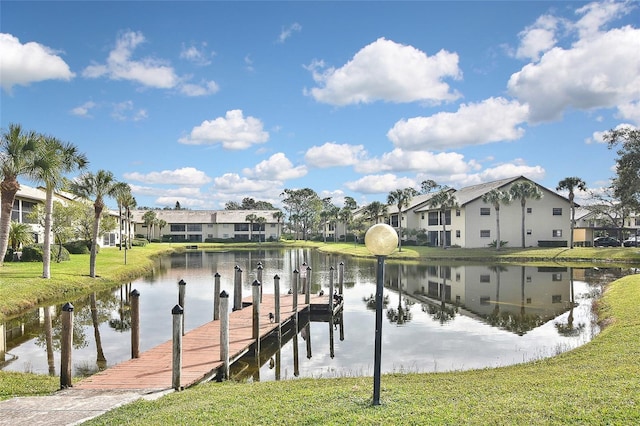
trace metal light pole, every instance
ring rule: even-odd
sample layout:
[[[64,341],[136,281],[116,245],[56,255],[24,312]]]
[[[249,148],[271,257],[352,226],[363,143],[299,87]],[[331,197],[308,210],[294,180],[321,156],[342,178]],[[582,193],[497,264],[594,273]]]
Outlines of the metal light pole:
[[[373,405],[380,405],[380,386],[381,364],[382,336],[382,321],[383,299],[384,277],[384,264],[386,256],[392,253],[396,248],[398,244],[398,236],[396,231],[390,226],[386,224],[375,224],[366,231],[365,238],[365,245],[369,251],[377,257],[376,288],[376,297],[375,295],[376,309],[375,340],[374,357],[374,372]]]

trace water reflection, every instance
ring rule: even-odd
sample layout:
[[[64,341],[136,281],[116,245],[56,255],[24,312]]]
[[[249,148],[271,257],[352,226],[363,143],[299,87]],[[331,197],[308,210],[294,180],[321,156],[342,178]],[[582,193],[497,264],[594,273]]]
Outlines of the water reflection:
[[[236,365],[238,376],[251,380],[278,380],[290,378],[372,374],[375,306],[375,261],[322,254],[306,249],[220,252],[192,251],[160,259],[149,276],[107,292],[94,294],[74,302],[73,375],[90,374],[130,358],[131,315],[129,295],[132,289],[140,291],[140,350],[144,351],[171,339],[171,310],[177,301],[179,280],[186,281],[185,331],[211,320],[213,313],[214,274],[219,272],[222,291],[233,293],[235,267],[243,269],[242,290],[249,296],[251,284],[258,276],[257,262],[262,264],[264,298],[273,294],[273,277],[278,274],[282,293],[292,287],[293,272],[305,263],[312,268],[306,278],[313,293],[328,292],[330,268],[344,263],[344,312],[340,317],[306,321],[302,317],[296,329],[283,334],[279,340],[265,342],[259,355]],[[580,345],[591,339],[598,330],[591,313],[591,303],[604,284],[633,271],[621,269],[514,266],[425,264],[412,265],[387,262],[384,295],[385,322],[382,371],[440,371],[499,366],[550,356]],[[7,370],[56,374],[59,366],[61,304],[37,309],[1,324],[0,365]]]

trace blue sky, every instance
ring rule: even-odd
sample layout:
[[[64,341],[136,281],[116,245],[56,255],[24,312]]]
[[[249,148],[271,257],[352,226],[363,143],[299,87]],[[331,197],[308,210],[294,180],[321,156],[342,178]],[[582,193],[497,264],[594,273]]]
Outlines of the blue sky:
[[[601,133],[621,125],[640,126],[640,4],[633,2],[461,1],[433,2],[216,2],[78,2],[0,2],[0,123],[4,132],[11,122],[74,144],[90,158],[89,170],[110,169],[118,179],[130,184],[139,206],[173,207],[176,201],[191,209],[220,209],[227,202],[249,197],[280,205],[282,189],[311,188],[340,206],[344,196],[352,196],[360,205],[385,200],[391,190],[418,185],[428,179],[457,188],[522,174],[553,190],[563,177],[580,176],[592,190],[601,190],[614,175],[615,153],[601,141]]]

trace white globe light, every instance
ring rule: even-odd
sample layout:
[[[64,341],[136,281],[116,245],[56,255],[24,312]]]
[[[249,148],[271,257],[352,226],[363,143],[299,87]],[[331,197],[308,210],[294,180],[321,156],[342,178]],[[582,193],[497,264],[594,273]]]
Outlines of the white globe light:
[[[398,244],[398,235],[394,228],[386,224],[375,224],[368,229],[365,235],[365,245],[372,254],[379,256],[385,256],[391,254],[396,248]]]

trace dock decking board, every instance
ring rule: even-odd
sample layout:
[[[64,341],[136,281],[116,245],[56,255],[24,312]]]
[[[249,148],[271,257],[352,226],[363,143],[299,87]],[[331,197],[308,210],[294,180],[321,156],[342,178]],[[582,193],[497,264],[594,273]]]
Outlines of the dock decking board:
[[[170,340],[144,352],[137,358],[121,362],[74,384],[72,388],[79,389],[112,390],[164,390],[172,388],[172,376],[173,342]],[[181,387],[185,388],[211,378],[223,364],[220,358],[220,321],[216,320],[204,324],[185,333],[182,342],[182,356]],[[243,309],[229,312],[229,355],[231,363],[247,352],[254,343],[252,336],[253,312],[252,306],[245,306]],[[275,301],[273,295],[264,294],[260,309],[260,340],[277,328],[278,324],[269,321],[269,312],[275,312]],[[280,324],[285,323],[293,317],[293,295],[280,295]],[[304,303],[304,295],[298,295],[298,313],[302,312],[312,305],[329,305],[329,296],[311,295],[310,306]],[[252,302],[249,298],[244,300],[245,304]]]

